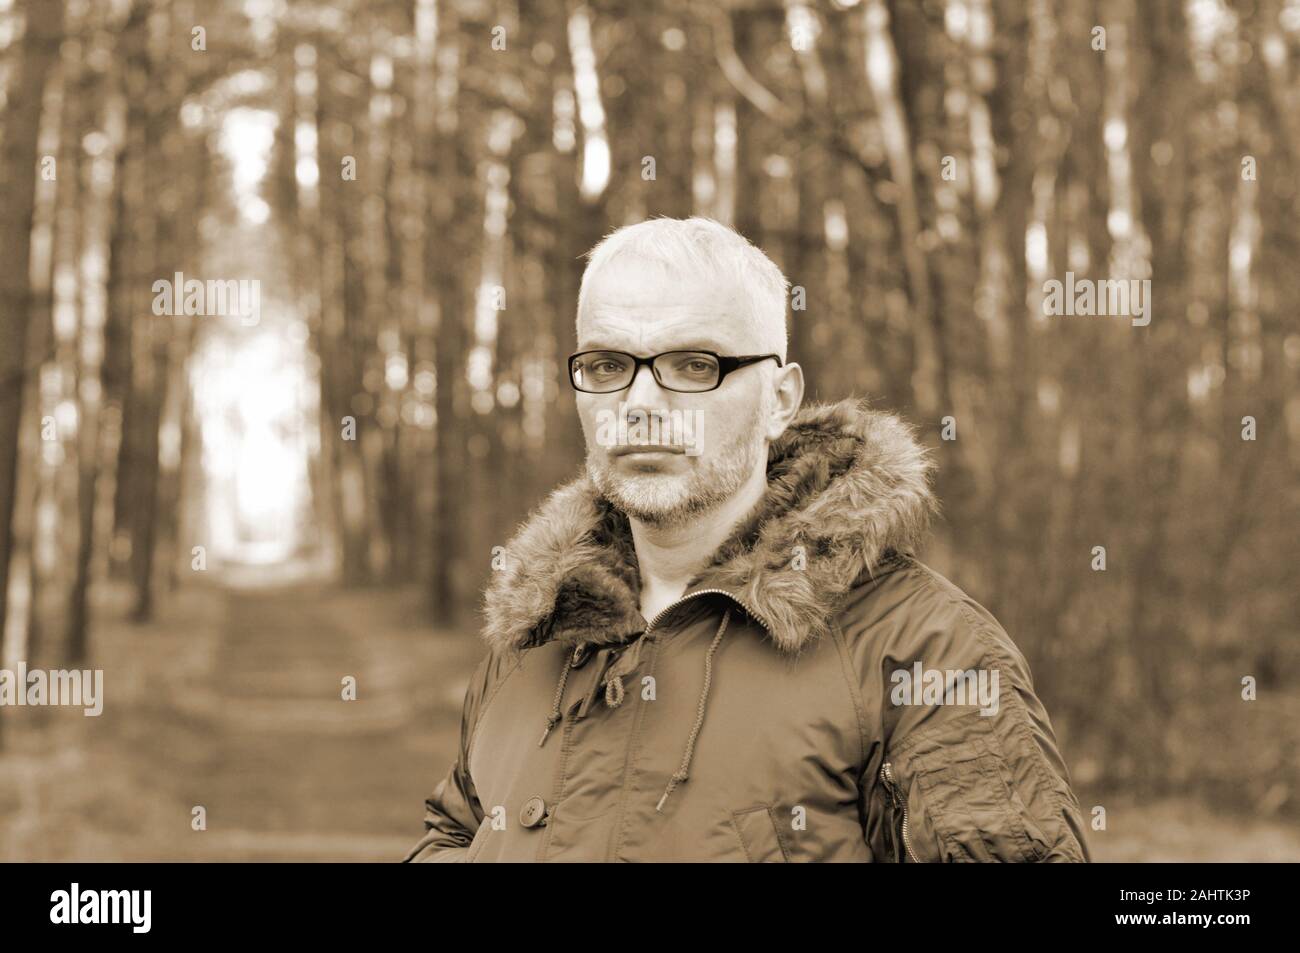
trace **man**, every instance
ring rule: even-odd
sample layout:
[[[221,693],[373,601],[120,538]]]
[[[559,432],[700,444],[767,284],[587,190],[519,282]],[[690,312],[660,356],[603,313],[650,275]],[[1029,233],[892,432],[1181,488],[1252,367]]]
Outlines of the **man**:
[[[934,509],[927,454],[900,420],[852,400],[800,409],[805,385],[799,365],[786,362],[786,279],[766,256],[733,231],[712,221],[656,219],[618,230],[593,249],[578,298],[578,351],[568,368],[587,445],[586,475],[555,492],[516,534],[486,598],[487,655],[473,676],[464,702],[459,757],[426,803],[425,834],[406,861],[1087,861],[1081,811],[1023,657],[989,612],[912,556]]]

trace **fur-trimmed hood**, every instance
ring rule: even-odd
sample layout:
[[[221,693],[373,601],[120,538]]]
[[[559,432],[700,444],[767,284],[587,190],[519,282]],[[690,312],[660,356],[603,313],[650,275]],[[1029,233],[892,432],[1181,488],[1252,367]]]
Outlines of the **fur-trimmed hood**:
[[[781,651],[795,653],[828,630],[832,616],[858,580],[895,553],[907,553],[919,544],[938,505],[929,487],[932,465],[927,452],[900,417],[869,409],[864,401],[847,400],[805,407],[769,451],[767,493],[750,517],[741,524],[686,590],[722,589],[758,619]],[[527,521],[506,548],[507,567],[498,572],[486,595],[484,637],[496,649],[519,649],[548,642],[609,644],[626,642],[646,629],[639,608],[639,573],[628,520],[584,476],[556,490]]]

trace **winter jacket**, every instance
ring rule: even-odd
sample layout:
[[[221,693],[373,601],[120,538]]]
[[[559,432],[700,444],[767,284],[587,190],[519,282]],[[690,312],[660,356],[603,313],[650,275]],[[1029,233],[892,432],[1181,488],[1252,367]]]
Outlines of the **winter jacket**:
[[[426,802],[425,833],[405,861],[1088,861],[1082,816],[1046,712],[1034,692],[1025,658],[988,611],[912,555],[934,511],[928,455],[899,418],[846,401],[806,407],[769,451],[768,493],[675,603],[647,622],[639,612],[639,575],[628,522],[583,477],[554,492],[507,546],[507,563],[486,592],[484,635],[490,649],[473,675],[464,701],[458,757]],[[977,702],[972,671],[996,691]]]

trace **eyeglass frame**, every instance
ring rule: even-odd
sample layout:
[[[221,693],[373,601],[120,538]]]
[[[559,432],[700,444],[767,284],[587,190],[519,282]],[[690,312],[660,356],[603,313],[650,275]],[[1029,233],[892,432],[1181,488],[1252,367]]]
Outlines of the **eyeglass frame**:
[[[649,366],[656,383],[663,389],[676,393],[708,393],[718,389],[726,378],[735,371],[770,358],[776,360],[779,367],[785,366],[779,354],[725,356],[710,350],[696,348],[676,349],[646,357],[640,357],[629,353],[607,348],[595,348],[572,353],[568,359],[568,377],[574,390],[581,393],[600,394],[616,393],[631,387],[643,365]],[[718,364],[718,378],[713,386],[702,390],[682,390],[668,386],[661,379],[654,363],[657,359],[672,354],[701,354],[711,356]],[[578,358],[591,353],[606,353],[619,355],[631,359],[634,364],[631,377],[625,386],[606,391],[591,391],[578,387],[574,375],[574,361]]]

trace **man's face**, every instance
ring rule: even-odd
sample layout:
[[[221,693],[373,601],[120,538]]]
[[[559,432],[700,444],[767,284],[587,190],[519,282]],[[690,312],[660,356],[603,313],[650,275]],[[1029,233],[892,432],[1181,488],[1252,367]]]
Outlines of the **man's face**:
[[[736,370],[724,378],[719,389],[700,393],[680,393],[660,387],[649,366],[641,366],[629,387],[609,394],[576,393],[576,401],[586,441],[588,474],[599,491],[625,513],[649,524],[672,525],[713,507],[734,495],[759,466],[765,465],[771,401],[770,373],[776,362],[769,361]],[[675,350],[704,349],[728,356],[768,353],[737,289],[689,275],[672,273],[662,265],[628,256],[612,261],[592,278],[578,323],[578,350],[607,349],[644,357]]]

